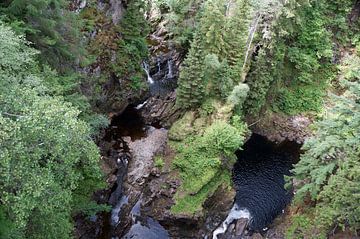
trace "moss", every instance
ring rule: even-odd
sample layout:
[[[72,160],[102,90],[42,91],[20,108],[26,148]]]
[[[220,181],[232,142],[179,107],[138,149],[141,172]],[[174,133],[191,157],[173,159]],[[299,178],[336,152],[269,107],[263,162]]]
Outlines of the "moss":
[[[181,119],[175,122],[169,131],[169,137],[171,140],[180,141],[185,139],[186,137],[187,136],[193,134],[194,130],[192,126],[192,124],[195,119],[195,112],[193,111],[189,111],[185,113],[185,114]]]
[[[201,210],[203,202],[223,183],[231,180],[224,180],[230,178],[230,172],[224,167],[229,161],[235,157],[234,152],[243,145],[245,129],[241,130],[229,124],[225,121],[215,121],[208,127],[203,130],[202,134],[196,135],[187,135],[185,139],[181,142],[172,142],[171,146],[175,149],[177,154],[173,164],[179,171],[182,183],[175,198],[175,204],[171,210],[175,213],[180,213],[193,214]]]
[[[203,204],[206,200],[209,197],[220,187],[218,186],[225,185],[226,188],[230,185],[231,179],[230,172],[226,171],[222,171],[224,172],[220,172],[213,177],[211,181],[204,186],[195,194],[186,194],[180,189],[176,195],[175,200],[176,204],[171,208],[171,212],[175,214],[182,214],[193,215],[197,213],[201,213]],[[195,178],[194,183],[197,182]]]

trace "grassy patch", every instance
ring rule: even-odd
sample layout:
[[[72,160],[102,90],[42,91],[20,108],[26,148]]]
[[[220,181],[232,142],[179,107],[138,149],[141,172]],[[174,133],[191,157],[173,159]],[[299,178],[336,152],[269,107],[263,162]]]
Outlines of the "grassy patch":
[[[220,172],[222,173],[217,174],[194,195],[189,194],[185,194],[181,190],[176,194],[175,198],[176,204],[171,208],[171,212],[176,214],[181,213],[190,214],[192,215],[198,212],[201,212],[203,203],[205,202],[207,198],[213,194],[219,186],[223,184],[230,185],[231,179],[230,172],[226,171]],[[182,186],[181,189],[185,189]]]
[[[162,169],[164,167],[165,163],[162,157],[160,156],[156,156],[154,162],[154,166],[160,169]]]

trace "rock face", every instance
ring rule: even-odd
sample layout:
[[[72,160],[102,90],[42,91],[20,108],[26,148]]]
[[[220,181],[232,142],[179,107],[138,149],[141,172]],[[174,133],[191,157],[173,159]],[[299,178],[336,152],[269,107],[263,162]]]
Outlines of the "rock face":
[[[153,159],[156,153],[160,153],[164,150],[167,140],[167,130],[163,129],[155,129],[154,127],[150,127],[147,131],[147,136],[141,139],[132,141],[130,137],[124,137],[124,140],[127,144],[131,157],[128,164],[127,173],[124,179],[124,188],[122,192],[122,197],[126,197],[126,204],[121,205],[120,211],[114,213],[118,213],[119,220],[112,224],[117,224],[114,230],[114,235],[118,236],[123,235],[131,224],[132,224],[131,217],[128,216],[132,209],[142,196],[145,185],[150,179],[149,178],[153,168]]]
[[[150,97],[147,102],[141,110],[140,113],[142,117],[147,124],[159,124],[164,127],[168,128],[178,119],[179,119],[183,112],[175,106],[176,100],[176,92],[174,91],[168,94],[164,97]]]
[[[114,25],[118,24],[120,20],[123,16],[125,9],[124,10],[124,5],[122,0],[110,0],[110,9],[109,9],[107,14],[110,15],[111,15],[112,19]]]
[[[248,120],[248,124],[252,132],[263,136],[267,138],[271,141],[278,143],[285,141],[293,141],[299,144],[303,144],[306,138],[311,137],[312,133],[308,127],[313,123],[309,117],[301,115],[291,116],[286,116],[282,115],[272,114],[271,116],[267,116],[256,122]]]
[[[153,167],[153,158],[156,153],[159,153],[164,151],[167,140],[167,130],[163,129],[157,129],[153,127],[150,127],[147,132],[147,137],[142,139],[133,141],[128,137],[124,139],[127,143],[132,157],[131,163],[130,161],[128,169],[127,183],[131,185],[142,185],[149,176]]]

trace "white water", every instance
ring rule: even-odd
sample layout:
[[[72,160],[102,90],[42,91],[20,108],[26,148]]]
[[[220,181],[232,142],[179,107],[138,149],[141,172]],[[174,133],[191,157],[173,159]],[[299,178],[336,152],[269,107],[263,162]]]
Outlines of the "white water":
[[[240,209],[238,205],[236,204],[235,203],[233,207],[230,211],[227,217],[221,225],[213,232],[213,236],[212,239],[218,239],[218,235],[226,232],[229,225],[235,220],[242,218],[250,219],[251,217],[250,212],[246,209]]]
[[[142,64],[143,68],[147,75],[147,82],[148,80],[149,84],[153,84],[154,82],[154,81],[151,76],[150,73],[150,71],[148,63],[146,63],[145,60]]]
[[[112,210],[111,213],[111,223],[114,227],[115,226],[119,223],[119,214],[121,210],[121,209],[124,205],[128,204],[128,197],[126,196],[122,196],[121,199]]]
[[[173,76],[172,65],[172,61],[170,60],[168,60],[167,64],[168,62],[168,73],[167,78],[172,78]]]
[[[135,108],[137,110],[141,109],[146,103],[147,105],[148,100],[146,100],[146,101],[142,103],[137,105]]]
[[[159,58],[157,61],[158,70],[158,74],[161,70],[161,64]]]

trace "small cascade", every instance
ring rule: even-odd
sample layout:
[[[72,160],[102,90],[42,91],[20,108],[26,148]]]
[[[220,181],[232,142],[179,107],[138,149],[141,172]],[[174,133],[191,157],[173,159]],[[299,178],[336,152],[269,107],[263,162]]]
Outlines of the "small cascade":
[[[120,219],[120,215],[119,217],[122,207],[127,204],[128,204],[128,197],[124,195],[124,196],[121,197],[121,199],[112,210],[111,213],[111,224],[114,228],[115,227],[118,225]]]
[[[151,76],[150,74],[150,70],[149,65],[147,62],[143,61],[142,66],[147,75],[147,82],[148,80],[149,84],[153,84],[154,82],[154,81]]]
[[[167,61],[168,69],[168,71],[167,78],[173,78],[173,74],[172,63],[171,59]]]
[[[157,221],[150,217],[142,216],[141,213],[142,196],[140,196],[140,198],[136,203],[131,210],[130,214],[133,224],[127,233],[127,234],[122,237],[124,239],[144,239],[142,238],[151,239],[169,239],[169,235],[168,233]]]
[[[161,69],[161,63],[159,57],[157,60],[158,71],[157,74],[160,73]]]
[[[139,104],[134,108],[137,110],[139,110],[145,106],[143,105],[146,105],[148,101],[149,100],[144,101],[143,103]]]
[[[213,232],[213,235],[212,239],[218,239],[218,235],[225,233],[227,230],[229,225],[235,220],[242,218],[250,220],[251,218],[250,212],[246,209],[245,208],[241,208],[235,203],[233,207],[230,211],[227,217],[221,225]]]

